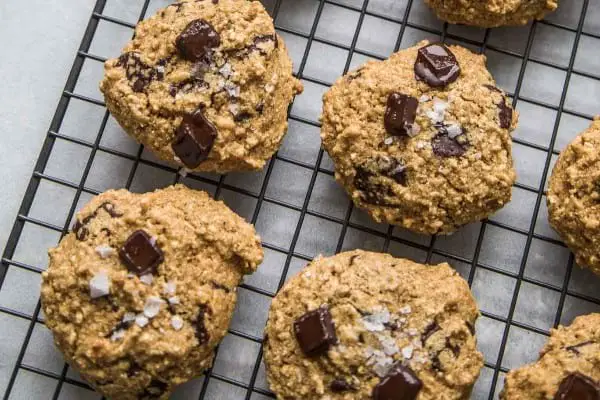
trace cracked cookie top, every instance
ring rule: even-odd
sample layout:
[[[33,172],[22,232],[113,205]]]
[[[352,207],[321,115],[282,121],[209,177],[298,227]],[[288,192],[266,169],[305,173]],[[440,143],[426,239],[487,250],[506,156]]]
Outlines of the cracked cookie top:
[[[461,47],[421,42],[417,46],[403,50],[380,62],[369,62],[338,80],[324,96],[321,135],[324,147],[334,161],[336,179],[346,188],[356,205],[364,209],[377,221],[399,225],[419,233],[451,233],[464,224],[485,218],[510,201],[515,175],[511,153],[511,131],[516,127],[517,115],[503,91],[497,88],[485,65],[485,58]]]
[[[260,169],[278,147],[287,128],[287,108],[294,95],[302,91],[302,84],[292,76],[292,66],[282,39],[276,33],[271,19],[260,2],[240,0],[198,1],[183,1],[166,7],[136,27],[135,36],[125,47],[119,57],[106,61],[105,75],[100,87],[105,96],[107,107],[125,131],[165,160],[172,161],[190,170],[222,172]]]
[[[483,365],[482,355],[477,351],[474,326],[478,313],[477,306],[465,281],[447,264],[427,266],[383,254],[357,250],[326,258],[318,258],[288,282],[273,300],[265,333],[265,360],[269,384],[279,399],[390,399],[390,393],[405,393],[407,399],[467,399]]]
[[[108,397],[123,399],[166,399],[173,387],[198,375],[211,365],[215,347],[226,333],[236,300],[236,288],[244,274],[255,271],[263,256],[259,238],[251,226],[221,203],[213,200],[206,193],[176,186],[146,194],[134,194],[125,190],[109,191],[94,198],[78,213],[72,232],[65,236],[57,247],[51,250],[48,270],[43,273],[41,297],[45,320],[65,358],[96,389]]]

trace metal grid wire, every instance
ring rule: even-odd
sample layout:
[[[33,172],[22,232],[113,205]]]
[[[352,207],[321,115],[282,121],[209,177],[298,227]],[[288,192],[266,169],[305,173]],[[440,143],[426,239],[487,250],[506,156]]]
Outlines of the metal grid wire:
[[[563,277],[552,283],[539,277],[526,274],[531,248],[539,242],[548,243],[566,250],[560,241],[536,230],[540,210],[543,206],[545,182],[557,152],[554,148],[563,114],[588,120],[593,116],[564,108],[572,75],[600,82],[600,76],[574,69],[580,39],[600,40],[600,35],[584,31],[584,21],[591,0],[583,0],[576,27],[547,21],[535,22],[526,28],[526,45],[523,52],[511,51],[488,44],[491,30],[485,30],[482,40],[474,40],[451,34],[446,23],[441,30],[409,21],[410,10],[418,0],[407,0],[403,16],[399,18],[373,11],[369,7],[369,1],[313,0],[316,10],[308,33],[276,23],[283,4],[295,1],[275,0],[267,3],[280,33],[307,41],[295,74],[306,83],[326,88],[330,83],[305,73],[311,49],[315,43],[348,52],[342,73],[349,71],[355,55],[382,60],[382,55],[356,48],[365,17],[400,25],[393,51],[399,50],[407,27],[439,38],[444,41],[459,42],[481,52],[491,51],[519,59],[520,65],[515,90],[510,94],[516,107],[521,101],[557,113],[548,146],[518,138],[513,141],[526,148],[538,150],[545,154],[539,186],[519,183],[515,186],[533,197],[532,215],[527,228],[496,220],[487,220],[475,226],[475,245],[471,256],[458,255],[447,246],[435,246],[445,238],[406,236],[391,226],[380,229],[356,220],[352,203],[337,217],[308,206],[321,176],[332,177],[333,173],[327,164],[323,150],[319,149],[315,160],[309,162],[278,153],[268,164],[261,184],[254,190],[227,181],[227,177],[192,173],[184,179],[187,184],[207,185],[213,188],[215,198],[222,198],[226,191],[251,199],[255,208],[246,215],[252,223],[258,224],[262,210],[277,207],[294,212],[297,222],[288,245],[269,243],[268,237],[263,244],[268,251],[278,255],[283,265],[272,288],[268,289],[258,284],[244,283],[240,288],[269,301],[283,284],[295,261],[309,262],[313,257],[297,248],[305,220],[310,218],[322,223],[334,223],[338,228],[338,239],[332,253],[344,250],[346,237],[350,231],[376,238],[380,245],[378,250],[386,252],[395,246],[410,248],[423,254],[423,262],[446,260],[465,267],[460,271],[472,287],[478,273],[492,273],[515,282],[512,295],[504,300],[507,309],[505,314],[483,310],[483,319],[502,325],[496,354],[487,354],[481,390],[476,391],[478,398],[494,398],[501,384],[500,378],[507,370],[505,359],[513,331],[521,332],[521,341],[531,340],[531,333],[543,338],[548,335],[548,328],[562,322],[567,297],[588,304],[593,310],[600,305],[600,298],[570,287],[573,270],[573,257],[569,254]],[[110,0],[97,0],[29,184],[1,261],[0,274],[0,294],[8,290],[8,275],[10,269],[25,270],[39,275],[45,268],[14,259],[23,237],[24,228],[31,226],[56,233],[59,238],[68,232],[71,220],[84,198],[99,193],[86,184],[96,156],[100,153],[128,160],[131,166],[123,187],[130,188],[139,170],[147,167],[167,174],[173,184],[183,179],[174,167],[145,158],[142,146],[132,154],[101,144],[110,117],[102,102],[90,96],[78,94],[76,88],[85,64],[89,62],[102,63],[104,58],[89,52],[100,23],[113,24],[126,28],[133,28],[135,24],[102,13]],[[199,399],[220,398],[262,399],[275,397],[264,385],[259,383],[262,367],[262,336],[232,327],[229,332],[231,337],[253,343],[255,349],[245,378],[230,376],[227,370],[210,368],[198,382],[196,395]],[[59,399],[65,386],[89,388],[64,362],[59,372],[52,372],[24,361],[36,325],[43,323],[38,300],[30,313],[0,304],[0,317],[7,315],[24,322],[25,333],[6,387],[4,399],[10,398],[20,373],[26,372],[47,378],[51,382],[46,398]],[[563,73],[565,78],[557,105],[521,95],[527,66],[530,61]],[[481,256],[485,236],[490,230],[519,234],[524,237],[522,256],[512,271],[483,260]],[[64,223],[57,224],[29,215],[43,182],[66,188],[74,193]],[[555,315],[546,329],[516,318],[520,292],[524,286],[549,293],[555,300]],[[541,27],[556,29],[574,36],[567,66],[534,57],[532,50],[536,31]],[[60,132],[64,119],[73,102],[82,102],[103,109],[96,137],[89,141]],[[306,192],[301,202],[285,201],[270,195],[268,187],[276,164],[302,170],[308,178]],[[73,145],[80,152],[88,153],[80,180],[74,181],[49,174],[46,169],[58,141]],[[356,26],[348,46],[317,34],[319,23],[327,6],[357,15]],[[319,122],[294,114],[292,106],[289,120],[319,130]],[[152,1],[144,0],[139,18],[143,19]],[[218,393],[225,386],[234,391],[221,397]],[[485,340],[480,331],[479,341]]]

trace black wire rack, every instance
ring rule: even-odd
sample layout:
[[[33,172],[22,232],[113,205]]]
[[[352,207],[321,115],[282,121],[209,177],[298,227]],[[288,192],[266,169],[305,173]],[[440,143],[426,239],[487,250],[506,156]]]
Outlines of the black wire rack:
[[[275,206],[295,213],[297,224],[288,228],[293,232],[287,246],[263,241],[263,246],[278,257],[282,266],[271,288],[246,281],[240,288],[269,302],[294,268],[294,263],[309,261],[314,257],[298,248],[304,222],[309,219],[335,225],[338,238],[330,253],[346,250],[345,239],[351,231],[376,239],[376,250],[387,252],[394,248],[406,248],[419,253],[425,262],[450,261],[473,286],[480,272],[496,274],[513,282],[512,295],[502,300],[506,307],[503,313],[483,309],[481,318],[499,326],[495,350],[486,354],[485,367],[473,397],[493,399],[501,386],[501,378],[511,363],[506,360],[513,331],[521,332],[521,340],[530,340],[529,333],[544,338],[549,330],[565,320],[564,311],[568,300],[586,304],[586,310],[600,309],[599,286],[587,291],[572,287],[573,276],[578,273],[571,254],[567,256],[559,279],[550,282],[542,277],[527,273],[532,247],[541,242],[550,244],[569,254],[559,240],[536,229],[545,199],[545,183],[557,154],[555,146],[562,115],[591,121],[592,115],[565,108],[572,76],[600,83],[600,75],[575,69],[580,40],[600,40],[600,35],[584,30],[586,13],[591,6],[591,0],[580,0],[581,7],[575,24],[566,24],[548,21],[534,22],[521,30],[526,36],[524,51],[513,51],[490,43],[491,30],[482,30],[481,41],[452,33],[453,29],[444,23],[439,29],[413,22],[409,17],[418,0],[405,0],[403,16],[393,16],[374,11],[369,5],[377,0],[277,0],[265,1],[280,33],[306,41],[295,74],[307,84],[327,88],[332,83],[305,73],[311,48],[316,44],[347,52],[343,73],[349,72],[355,55],[365,58],[382,59],[381,54],[356,47],[365,18],[396,24],[399,28],[393,51],[400,48],[407,29],[413,29],[449,42],[458,42],[480,52],[490,51],[520,60],[515,89],[509,93],[515,106],[524,103],[554,112],[556,117],[548,145],[519,138],[513,139],[516,144],[544,153],[540,184],[517,183],[515,187],[531,196],[532,216],[525,226],[494,219],[484,221],[472,228],[474,244],[472,253],[466,256],[453,251],[452,246],[436,246],[446,238],[407,236],[394,227],[362,223],[354,217],[355,211],[350,201],[343,213],[333,216],[310,206],[313,192],[322,176],[332,179],[333,173],[321,148],[309,162],[280,152],[268,163],[259,186],[252,190],[228,181],[226,176],[190,174],[185,177],[174,167],[145,157],[141,146],[132,154],[103,144],[102,139],[110,117],[102,101],[76,91],[85,63],[101,63],[106,59],[89,51],[100,23],[133,29],[136,24],[104,13],[107,3],[120,0],[97,0],[77,53],[1,260],[0,275],[0,295],[8,290],[10,270],[21,270],[40,275],[45,267],[21,261],[14,256],[18,247],[27,245],[22,233],[28,227],[54,232],[59,238],[67,233],[74,215],[84,198],[100,192],[86,184],[96,157],[101,154],[128,160],[130,168],[122,187],[130,188],[139,170],[148,167],[170,176],[170,183],[183,182],[211,187],[215,198],[223,198],[225,191],[249,199],[253,207],[246,215],[252,223],[259,224],[261,212]],[[192,398],[205,399],[219,398],[262,399],[275,397],[265,385],[262,361],[262,334],[232,327],[228,336],[254,344],[254,351],[245,376],[230,376],[227,368],[211,368],[197,381]],[[46,378],[50,382],[41,398],[60,399],[66,386],[90,389],[66,364],[53,372],[26,362],[25,357],[36,327],[43,323],[37,293],[27,293],[38,301],[30,312],[0,304],[0,316],[7,315],[24,323],[25,329],[6,387],[4,399],[15,398],[14,391],[20,374],[27,373]],[[557,104],[522,95],[527,67],[530,63],[560,71],[564,79]],[[483,259],[485,236],[490,230],[518,234],[523,238],[522,255],[512,270]],[[58,224],[30,215],[41,185],[49,183],[72,191],[72,197],[64,223]],[[89,104],[103,112],[94,139],[83,139],[60,131],[65,117],[74,102]],[[517,317],[520,295],[524,287],[549,293],[556,307],[552,320],[547,327]],[[267,189],[277,164],[301,170],[307,178],[305,196],[298,202],[280,200]],[[535,56],[532,50],[539,28],[552,28],[572,36],[571,53],[565,63],[549,61]],[[47,167],[58,142],[71,144],[79,151],[88,153],[80,179],[70,180],[47,173]],[[327,7],[335,7],[356,16],[356,26],[348,45],[318,34],[319,23]],[[311,4],[315,10],[313,19],[306,31],[277,23],[282,7],[294,7],[294,2]],[[317,130],[320,126],[318,121],[295,114],[291,106],[290,121]],[[140,20],[145,17],[153,0],[142,0]],[[223,387],[231,389],[226,395],[218,395]],[[576,309],[568,318],[584,312]],[[479,341],[486,341],[480,332]],[[592,103],[600,104],[597,97]]]

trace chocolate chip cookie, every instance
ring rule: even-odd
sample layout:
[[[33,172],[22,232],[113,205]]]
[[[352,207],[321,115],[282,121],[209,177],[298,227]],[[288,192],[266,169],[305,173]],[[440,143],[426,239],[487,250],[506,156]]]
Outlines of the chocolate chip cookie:
[[[318,258],[289,281],[273,300],[265,333],[265,360],[269,385],[279,399],[395,399],[412,400],[467,399],[483,365],[483,358],[476,348],[474,324],[478,315],[478,309],[466,282],[447,264],[427,266],[383,254],[357,250],[326,258]]]
[[[537,362],[511,371],[506,376],[504,389],[500,396],[502,400],[600,400],[600,313],[577,317],[569,327],[562,326],[551,331],[551,336],[543,349]]]
[[[546,14],[555,10],[558,6],[558,0],[498,0],[492,1],[470,0],[424,0],[430,6],[440,19],[451,23],[477,26],[482,27],[496,27],[508,25],[524,25],[534,19],[542,19]]]
[[[125,190],[109,191],[97,196],[80,211],[72,231],[50,253],[49,268],[42,276],[41,300],[46,324],[52,332],[57,346],[71,365],[100,393],[112,399],[167,399],[174,386],[197,376],[212,363],[215,347],[225,335],[236,301],[236,287],[244,274],[253,272],[264,257],[259,239],[252,226],[236,215],[222,203],[213,200],[206,194],[179,185],[147,194],[133,194]]]
[[[485,218],[509,202],[515,175],[512,158],[510,133],[517,125],[517,116],[505,94],[497,88],[485,65],[485,56],[474,54],[465,48],[421,41],[417,46],[400,51],[384,61],[368,63],[339,79],[324,96],[321,135],[324,147],[334,161],[336,179],[344,186],[356,205],[365,210],[377,221],[398,225],[420,233],[451,233],[464,224]]]
[[[260,169],[278,148],[287,128],[287,109],[294,95],[302,91],[302,84],[292,76],[292,65],[283,41],[275,31],[272,20],[260,2],[240,0],[199,1],[185,0],[166,7],[136,27],[134,39],[125,46],[122,56],[106,61],[104,79],[99,86],[105,96],[107,107],[126,132],[153,151],[162,159],[175,162],[191,170],[219,172]]]
[[[551,176],[547,198],[550,225],[559,233],[565,243],[575,255],[578,264],[589,268],[596,273],[600,275],[600,122],[600,115],[592,123],[589,128],[577,137],[563,150],[558,159]]]

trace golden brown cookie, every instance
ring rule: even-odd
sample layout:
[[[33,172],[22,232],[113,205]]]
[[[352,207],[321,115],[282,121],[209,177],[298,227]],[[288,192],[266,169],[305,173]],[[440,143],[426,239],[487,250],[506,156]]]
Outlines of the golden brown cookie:
[[[200,1],[185,0],[166,7],[137,26],[134,39],[126,45],[121,56],[105,63],[105,76],[100,87],[105,96],[107,107],[126,132],[153,151],[163,160],[174,161],[190,170],[221,172],[260,169],[278,148],[287,128],[287,109],[294,95],[302,91],[302,84],[292,76],[292,65],[283,40],[276,34],[272,20],[260,2],[239,0]]]
[[[321,134],[323,145],[335,163],[335,179],[343,185],[356,205],[365,210],[377,221],[401,226],[420,233],[451,233],[464,224],[485,218],[509,202],[515,175],[512,161],[510,132],[516,127],[517,116],[505,94],[497,88],[485,65],[485,56],[475,54],[461,47],[421,42],[417,46],[397,52],[385,61],[371,62],[339,79],[324,96]]]
[[[447,0],[424,0],[430,6],[440,19],[451,23],[477,26],[482,27],[496,27],[508,25],[523,25],[534,19],[542,19],[546,14],[555,10],[558,6],[558,0]]]
[[[589,268],[596,273],[600,275],[600,117],[596,117],[588,129],[575,138],[560,155],[551,175],[547,199],[550,225],[558,232],[562,239],[575,255],[578,264]]]
[[[426,266],[385,254],[357,250],[326,258],[318,258],[288,282],[273,300],[265,333],[265,360],[270,387],[279,399],[315,399],[377,400],[397,398],[427,400],[467,399],[483,365],[483,358],[476,348],[474,324],[478,316],[478,309],[467,284],[448,264]],[[402,393],[405,397],[392,397],[394,393]]]
[[[41,297],[45,320],[66,360],[96,389],[104,395],[113,399],[166,399],[174,387],[200,374],[213,363],[214,349],[226,333],[236,300],[236,288],[244,274],[254,272],[263,256],[259,238],[251,226],[221,203],[213,200],[207,194],[179,185],[147,194],[134,194],[125,190],[109,191],[94,198],[79,213],[72,232],[65,236],[58,246],[51,250],[48,270],[43,273]]]
[[[511,371],[506,376],[504,389],[500,396],[502,400],[600,400],[600,314],[590,314],[575,319],[571,325],[567,327],[561,326],[557,329],[552,329],[550,338],[543,349],[537,362]]]

